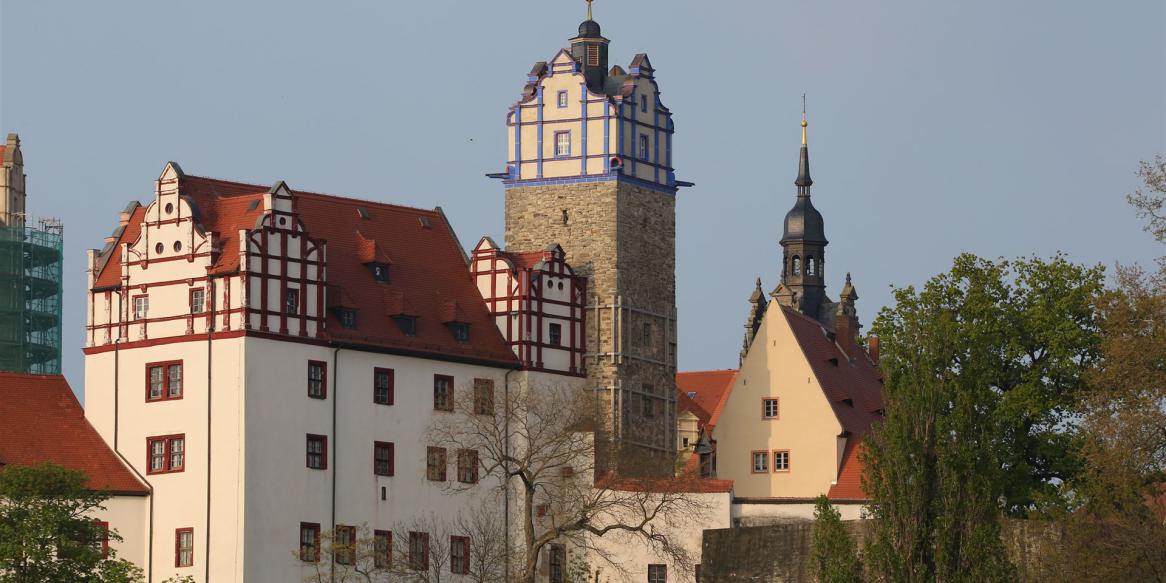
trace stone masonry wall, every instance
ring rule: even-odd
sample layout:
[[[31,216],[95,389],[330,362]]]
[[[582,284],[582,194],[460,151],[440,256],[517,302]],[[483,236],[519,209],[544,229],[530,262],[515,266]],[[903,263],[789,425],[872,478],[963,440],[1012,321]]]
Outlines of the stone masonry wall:
[[[813,522],[807,521],[762,526],[704,530],[701,565],[701,581],[714,583],[763,582],[801,583],[814,581],[810,574],[810,550]],[[1041,582],[1053,580],[1051,567],[1044,562],[1049,546],[1058,544],[1062,539],[1061,529],[1054,523],[1029,520],[1004,519],[1001,536],[1004,541],[1009,558],[1018,569],[1021,581]],[[860,550],[874,523],[869,520],[843,521]]]
[[[675,314],[675,195],[615,180],[602,182],[508,188],[506,194],[506,249],[510,251],[537,251],[554,242],[563,246],[567,261],[579,273],[588,276],[587,351],[587,373],[593,387],[608,389],[609,427],[615,424],[625,443],[635,444],[656,455],[674,455],[675,430],[676,319]]]

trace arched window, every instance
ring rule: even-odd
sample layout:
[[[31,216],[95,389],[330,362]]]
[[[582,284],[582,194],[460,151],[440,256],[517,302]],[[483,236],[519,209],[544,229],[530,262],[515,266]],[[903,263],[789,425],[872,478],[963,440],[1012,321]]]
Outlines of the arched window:
[[[806,274],[812,276],[817,275],[817,267],[815,259],[813,256],[808,256],[806,262]]]
[[[796,276],[801,276],[801,259],[797,256],[792,257],[792,274]]]

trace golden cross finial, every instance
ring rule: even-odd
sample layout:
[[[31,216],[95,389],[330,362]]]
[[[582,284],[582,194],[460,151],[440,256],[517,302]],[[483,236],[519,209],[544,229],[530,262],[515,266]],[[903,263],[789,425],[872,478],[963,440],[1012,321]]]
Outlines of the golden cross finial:
[[[806,97],[804,92],[802,97],[803,101],[803,118],[801,122],[802,132],[802,145],[807,145],[807,128],[806,130],[808,124],[806,120]]]
[[[592,20],[592,4],[593,0],[586,0],[587,6],[587,18],[588,20]]]

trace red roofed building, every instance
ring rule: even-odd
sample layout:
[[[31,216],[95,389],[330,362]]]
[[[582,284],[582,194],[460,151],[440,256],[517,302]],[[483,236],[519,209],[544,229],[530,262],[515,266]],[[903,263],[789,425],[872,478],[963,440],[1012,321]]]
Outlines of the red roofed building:
[[[0,466],[35,466],[48,463],[83,472],[89,477],[88,489],[109,493],[110,497],[104,504],[105,510],[93,517],[107,523],[125,538],[121,543],[113,543],[121,557],[139,564],[143,564],[147,523],[149,489],[119,455],[102,438],[85,417],[84,412],[63,376],[0,372]]]
[[[86,339],[86,415],[99,435],[119,449],[154,489],[150,552],[154,581],[188,573],[197,579],[287,581],[302,579],[305,568],[288,556],[298,541],[309,546],[335,525],[361,525],[380,531],[431,515],[449,521],[470,507],[498,504],[492,488],[476,489],[452,499],[445,491],[450,481],[468,473],[437,471],[434,460],[475,459],[427,442],[426,429],[435,416],[450,415],[455,403],[492,399],[510,383],[581,383],[581,348],[563,359],[541,357],[504,338],[471,275],[466,255],[441,209],[421,209],[297,190],[282,182],[266,186],[186,175],[176,163],[166,164],[148,203],[127,205],[103,249],[90,251]],[[534,269],[568,283],[567,298],[583,288],[554,251]],[[564,320],[561,345],[582,347],[581,300]]]
[[[837,302],[830,299],[825,292],[824,251],[826,244],[823,219],[811,203],[808,155],[803,123],[803,139],[795,205],[785,220],[781,282],[767,300],[758,279],[751,297],[739,370],[680,373],[676,380],[681,392],[681,424],[687,416],[696,431],[681,425],[680,434],[690,434],[689,449],[705,458],[701,466],[705,474],[734,482],[734,517],[743,521],[811,517],[814,498],[827,494],[846,518],[857,518],[869,498],[862,488],[862,444],[873,423],[882,417],[881,377],[874,357],[858,345],[857,295],[848,275]]]

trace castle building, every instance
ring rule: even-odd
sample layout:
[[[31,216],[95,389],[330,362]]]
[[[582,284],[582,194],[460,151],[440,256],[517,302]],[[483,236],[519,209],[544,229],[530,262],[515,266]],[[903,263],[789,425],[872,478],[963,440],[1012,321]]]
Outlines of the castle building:
[[[692,185],[676,179],[672,163],[673,113],[663,103],[653,67],[646,53],[636,54],[627,69],[609,65],[609,43],[588,9],[588,19],[579,25],[577,34],[549,60],[533,65],[520,97],[507,113],[507,171],[489,176],[502,179],[505,186],[505,252],[516,257],[558,245],[575,274],[585,278],[584,309],[578,322],[583,328],[582,361],[577,371],[586,375],[589,386],[607,397],[609,428],[617,442],[657,457],[674,454],[677,320],[675,294],[675,208],[677,188]]]
[[[59,374],[61,370],[63,231],[60,222],[54,219],[29,220],[26,208],[26,179],[19,136],[10,132],[4,145],[0,145],[0,371],[6,371],[41,374]]]
[[[426,210],[295,190],[280,181],[269,187],[187,175],[170,162],[155,182],[152,200],[127,206],[103,249],[90,251],[85,358],[87,420],[151,487],[152,511],[141,528],[146,534],[145,568],[154,582],[175,575],[192,575],[196,581],[300,581],[307,567],[291,558],[294,548],[311,557],[324,532],[349,537],[363,523],[388,539],[405,524],[428,517],[449,523],[468,508],[497,504],[493,486],[476,487],[476,452],[451,452],[427,440],[426,431],[435,416],[456,415],[455,402],[490,402],[514,383],[583,383],[567,360],[546,356],[539,371],[524,371],[475,287],[464,252],[441,209]],[[451,497],[446,490],[452,482],[469,480],[469,491]],[[553,252],[549,264],[564,268]]]
[[[795,203],[784,219],[779,283],[766,299],[759,278],[751,294],[739,369],[682,373],[677,378],[681,399],[682,436],[689,442],[679,444],[691,467],[699,467],[701,474],[734,481],[734,515],[740,522],[812,517],[814,498],[825,493],[846,518],[858,518],[869,498],[860,485],[863,469],[860,457],[863,440],[882,413],[881,377],[877,367],[877,339],[865,351],[858,343],[859,324],[855,303],[858,297],[848,273],[837,302],[826,296],[825,249],[827,244],[823,217],[811,202],[807,123],[804,118]]]

